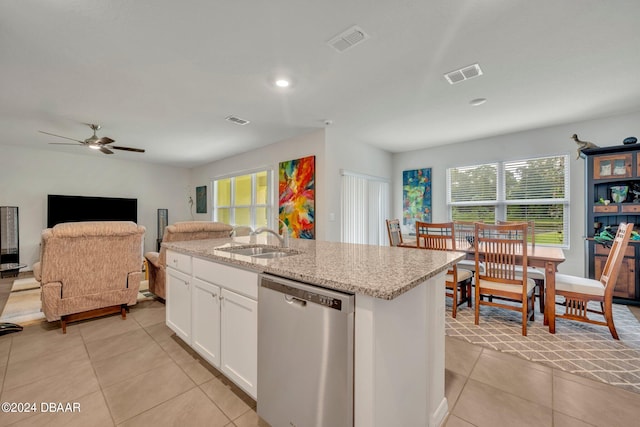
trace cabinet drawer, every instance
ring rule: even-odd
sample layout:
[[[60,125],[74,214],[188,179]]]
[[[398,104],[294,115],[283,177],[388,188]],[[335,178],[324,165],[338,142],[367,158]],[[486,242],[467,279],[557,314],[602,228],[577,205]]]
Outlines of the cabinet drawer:
[[[617,213],[618,211],[618,206],[616,205],[597,205],[593,207],[593,211],[597,213]]]
[[[188,274],[191,274],[192,269],[191,262],[191,256],[171,251],[166,251],[166,266],[170,267]]]
[[[610,252],[610,248],[607,248],[600,244],[596,243],[595,244],[595,254],[598,255],[608,256],[609,252]],[[625,256],[628,257],[634,257],[635,250],[635,246],[633,245],[629,245],[626,250],[625,252]],[[595,276],[598,277],[600,276]]]
[[[198,258],[193,258],[193,273],[195,277],[223,287],[256,300],[258,292],[258,274],[256,273],[232,267],[211,261]]]
[[[624,204],[620,207],[622,207],[622,212],[635,213],[640,213],[640,204],[632,204],[634,205],[628,204]]]

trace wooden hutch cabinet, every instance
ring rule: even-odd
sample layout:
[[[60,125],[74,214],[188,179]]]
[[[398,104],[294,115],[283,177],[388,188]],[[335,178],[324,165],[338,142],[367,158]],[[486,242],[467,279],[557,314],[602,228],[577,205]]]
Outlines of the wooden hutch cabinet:
[[[609,253],[609,248],[595,241],[594,236],[598,235],[608,225],[615,227],[622,222],[633,222],[636,230],[640,229],[640,143],[583,150],[582,157],[586,159],[586,224],[588,272],[590,278],[599,278]],[[640,264],[640,241],[631,241],[627,249],[614,290],[614,301],[618,303],[640,305],[640,277],[636,273]],[[606,205],[600,202],[601,199],[611,201]],[[625,186],[627,191],[624,197]]]

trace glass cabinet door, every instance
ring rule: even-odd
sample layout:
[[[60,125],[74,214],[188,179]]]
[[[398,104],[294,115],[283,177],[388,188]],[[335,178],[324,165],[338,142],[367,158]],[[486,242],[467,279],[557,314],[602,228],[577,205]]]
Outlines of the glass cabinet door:
[[[626,154],[610,155],[598,156],[594,158],[593,179],[620,178],[632,177],[632,153]]]

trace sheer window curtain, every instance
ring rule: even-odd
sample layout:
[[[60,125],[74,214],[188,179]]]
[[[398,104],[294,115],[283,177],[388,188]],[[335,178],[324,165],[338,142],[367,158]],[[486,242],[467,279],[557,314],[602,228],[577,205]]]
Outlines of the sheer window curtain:
[[[347,243],[356,243],[376,245],[388,245],[385,219],[389,218],[389,181],[383,178],[359,174],[342,170],[341,203],[342,208],[341,233],[341,241]]]

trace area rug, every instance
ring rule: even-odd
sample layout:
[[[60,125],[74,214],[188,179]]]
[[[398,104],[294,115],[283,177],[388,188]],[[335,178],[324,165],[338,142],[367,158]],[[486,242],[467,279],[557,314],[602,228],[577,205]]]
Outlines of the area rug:
[[[506,353],[512,354],[551,367],[640,393],[640,323],[626,306],[614,304],[613,311],[615,324],[620,340],[614,340],[607,327],[560,319],[556,319],[556,333],[551,335],[543,324],[543,315],[536,310],[536,320],[528,323],[526,338],[521,335],[521,314],[513,311],[487,306],[481,307],[479,325],[474,325],[474,309],[462,305],[458,310],[456,319],[452,319],[449,299],[446,323],[446,334],[451,337],[459,338],[471,343]],[[564,307],[557,305],[556,309],[559,314]]]
[[[40,285],[34,278],[27,278],[23,279],[18,279],[14,281],[9,297],[0,318],[0,322],[6,322],[19,324],[25,326],[45,319],[45,315],[41,312]],[[141,281],[140,290],[138,297],[138,301],[142,301],[152,299],[153,295],[148,292],[148,281]]]

